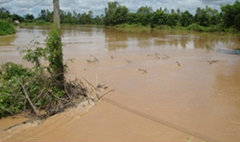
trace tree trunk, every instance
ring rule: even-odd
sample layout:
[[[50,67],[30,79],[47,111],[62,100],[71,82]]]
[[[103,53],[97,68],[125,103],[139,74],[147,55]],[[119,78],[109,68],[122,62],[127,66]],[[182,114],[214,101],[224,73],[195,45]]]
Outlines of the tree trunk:
[[[54,14],[54,24],[58,27],[56,28],[60,29],[60,11],[59,4],[59,0],[53,0]]]
[[[56,28],[57,32],[57,36],[59,36],[54,39],[58,41],[50,41],[50,43],[49,45],[51,49],[50,50],[52,59],[50,61],[50,65],[53,69],[53,73],[54,77],[57,81],[58,84],[61,89],[64,89],[64,68],[63,61],[62,44],[61,39],[60,22],[60,15],[59,0],[53,0],[54,16],[54,25]],[[54,28],[53,30],[55,30]]]

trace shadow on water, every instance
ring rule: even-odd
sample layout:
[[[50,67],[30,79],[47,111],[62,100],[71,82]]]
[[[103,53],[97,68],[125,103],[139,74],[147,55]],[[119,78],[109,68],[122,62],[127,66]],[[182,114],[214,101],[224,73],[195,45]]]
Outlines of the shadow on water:
[[[217,49],[216,51],[220,53],[227,54],[240,55],[240,49]]]

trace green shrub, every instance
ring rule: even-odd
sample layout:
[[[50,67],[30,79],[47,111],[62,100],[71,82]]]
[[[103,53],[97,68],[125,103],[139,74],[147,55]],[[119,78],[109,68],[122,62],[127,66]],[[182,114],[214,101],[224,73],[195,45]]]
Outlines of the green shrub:
[[[202,32],[204,31],[204,28],[201,26],[195,23],[192,24],[187,27],[187,30],[195,31]]]
[[[53,96],[55,96],[60,98],[64,96],[65,92],[57,88],[54,81],[52,80],[50,75],[45,71],[43,67],[33,68],[26,68],[21,65],[14,64],[9,62],[2,65],[0,69],[0,118],[9,115],[16,114],[22,111],[27,110],[33,112],[32,108],[30,104],[26,99],[26,92],[30,99],[35,106],[39,109],[45,109],[49,105],[53,104],[57,104],[58,99]],[[24,88],[26,91],[24,93]]]
[[[55,77],[55,79],[59,82],[59,86],[61,89],[64,78],[64,69],[63,60],[62,47],[61,38],[60,29],[59,31],[56,27],[51,30],[53,31],[50,31],[49,35],[46,40],[47,44],[47,49],[49,54],[48,55],[49,67],[49,71],[51,74],[51,75]]]
[[[132,32],[147,32],[151,31],[151,27],[149,26],[144,26],[140,24],[121,24],[113,26],[114,28],[121,31]]]
[[[236,28],[232,27],[228,28],[225,28],[224,31],[226,32],[235,33],[239,33],[239,32]]]
[[[223,30],[221,26],[222,25],[212,25],[208,27],[207,30],[209,32],[222,32]]]
[[[153,28],[161,30],[168,30],[172,29],[170,26],[166,25],[157,25]]]
[[[49,35],[47,39],[47,47],[45,48],[40,47],[38,42],[32,42],[33,44],[20,52],[24,54],[23,59],[33,64],[31,68],[27,68],[17,64],[11,63],[6,63],[0,66],[0,118],[5,116],[12,115],[16,114],[20,112],[25,111],[33,113],[38,116],[38,110],[43,110],[48,116],[60,111],[64,108],[71,105],[75,102],[77,102],[72,99],[78,99],[82,97],[86,96],[86,89],[82,87],[82,83],[76,82],[66,82],[63,77],[60,83],[58,79],[59,75],[60,74],[56,74],[60,67],[63,71],[65,66],[60,63],[59,54],[61,47],[61,42],[59,33],[57,31],[53,30]],[[64,75],[61,73],[61,77]],[[61,87],[58,85],[61,84]],[[44,64],[40,62],[44,62]]]
[[[17,65],[13,63],[7,63],[3,65],[2,65],[0,69],[0,118],[9,114],[13,114],[17,113],[21,110],[23,106],[24,100],[21,96],[23,95],[20,90],[20,92],[17,91],[21,88],[20,87],[18,84],[18,82],[23,80],[27,77],[29,77],[33,75],[32,72],[20,65]]]
[[[13,25],[7,21],[0,21],[0,36],[12,34],[16,33],[15,29]]]

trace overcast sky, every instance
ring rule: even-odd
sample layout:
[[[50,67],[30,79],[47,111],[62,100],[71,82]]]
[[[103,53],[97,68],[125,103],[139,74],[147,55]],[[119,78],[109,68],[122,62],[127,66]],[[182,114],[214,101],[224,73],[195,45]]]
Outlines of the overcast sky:
[[[210,7],[218,9],[220,8],[220,5],[231,4],[235,2],[235,0],[115,0],[118,1],[121,5],[125,5],[131,10],[129,11],[134,11],[141,6],[150,6],[155,10],[161,7],[166,7],[169,9],[175,9],[179,8],[182,10],[188,10],[192,13],[194,14],[197,7],[204,7],[207,5]],[[7,9],[12,13],[16,13],[22,15],[29,13],[33,14],[37,16],[41,9],[48,9],[52,10],[52,0],[0,0],[0,7],[3,7]],[[87,12],[90,10],[92,10],[96,16],[97,15],[104,13],[104,9],[109,1],[114,1],[112,0],[60,0],[60,8],[63,10],[68,11]]]

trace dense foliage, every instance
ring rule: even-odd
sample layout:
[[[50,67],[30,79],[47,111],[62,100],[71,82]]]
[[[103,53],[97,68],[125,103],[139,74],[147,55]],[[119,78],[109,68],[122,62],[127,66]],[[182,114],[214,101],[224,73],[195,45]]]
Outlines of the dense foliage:
[[[35,42],[21,51],[24,54],[23,59],[27,61],[32,64],[31,68],[24,67],[20,65],[8,62],[0,66],[0,118],[6,116],[16,114],[23,111],[30,112],[38,116],[39,114],[39,110],[45,111],[45,115],[51,115],[59,111],[67,105],[71,105],[74,99],[78,99],[85,96],[86,91],[78,81],[74,83],[63,80],[63,82],[59,82],[58,78],[64,76],[57,74],[60,68],[64,66],[59,67],[59,60],[56,55],[56,51],[57,53],[61,47],[59,38],[60,34],[54,29],[49,35],[47,39],[47,47],[45,48],[40,47],[38,42]],[[56,47],[56,49],[52,48]]]
[[[61,11],[60,14],[61,23],[66,24],[103,24],[103,15],[99,16],[93,17],[93,13],[94,12],[90,11],[87,13],[78,13],[74,11],[73,12],[69,12]],[[39,22],[39,21],[48,22],[52,22],[53,20],[53,12],[52,12],[48,10],[41,10],[38,17],[35,20]]]
[[[136,12],[130,12],[126,6],[121,5],[117,2],[109,2],[107,8],[105,8],[105,15],[95,16],[92,11],[85,13],[70,12],[60,11],[61,23],[76,24],[99,24],[108,26],[112,26],[122,24],[131,24],[155,27],[164,27],[161,25],[166,25],[169,27],[186,27],[186,29],[201,29],[205,29],[202,31],[240,31],[240,2],[236,1],[234,4],[230,5],[230,4],[221,6],[221,11],[216,10],[211,8],[207,6],[204,8],[197,8],[194,15],[187,11],[181,11],[180,9],[174,10],[174,9],[160,8],[154,11],[153,11],[151,7],[145,6],[140,7]],[[17,20],[21,22],[33,22],[38,23],[53,22],[53,12],[48,10],[42,10],[36,18],[32,14],[27,14],[22,17],[16,14],[11,15],[6,9],[2,8],[0,10],[0,19],[4,19]]]
[[[0,36],[6,35],[13,34],[16,32],[14,27],[10,22],[3,20],[2,22],[0,19]]]
[[[61,89],[62,83],[64,80],[64,72],[63,57],[62,48],[61,37],[60,30],[59,30],[56,28],[54,28],[49,34],[49,35],[46,40],[47,42],[47,47],[49,55],[48,56],[49,66],[48,70],[58,83],[59,89]]]
[[[22,23],[22,22],[27,23],[33,23],[40,24],[48,22],[53,22],[53,12],[48,10],[41,10],[37,17],[33,17],[35,16],[31,14],[27,14],[23,16],[21,16],[17,14],[9,14],[11,13],[7,10],[3,8],[1,8],[0,11],[0,19],[3,19],[11,21],[16,21],[16,20]],[[74,11],[72,12],[66,12],[61,10],[60,13],[60,15],[61,23],[68,24],[103,24],[103,15],[97,16],[96,15],[94,18],[92,10],[87,13],[78,13]]]
[[[228,5],[230,4],[221,7],[222,13],[221,13],[224,26],[228,28],[236,28],[239,32],[240,30],[240,2],[238,1],[237,1],[233,4],[235,5]]]
[[[108,2],[108,6],[105,10],[104,24],[107,26],[111,25],[112,26],[122,24],[127,24],[144,25],[142,26],[150,25],[154,28],[173,27],[186,27],[185,29],[197,31],[204,31],[208,32],[219,31],[229,31],[229,29],[232,31],[240,30],[240,2],[236,1],[233,5],[229,5],[221,6],[221,12],[215,9],[213,9],[207,6],[204,8],[197,8],[194,16],[188,11],[182,11],[179,9],[175,10],[173,9],[169,11],[167,8],[163,9],[161,8],[153,11],[151,7],[147,7],[147,6],[139,8],[136,13],[128,12],[127,8],[118,4],[117,2]],[[125,17],[122,21],[121,17]]]

